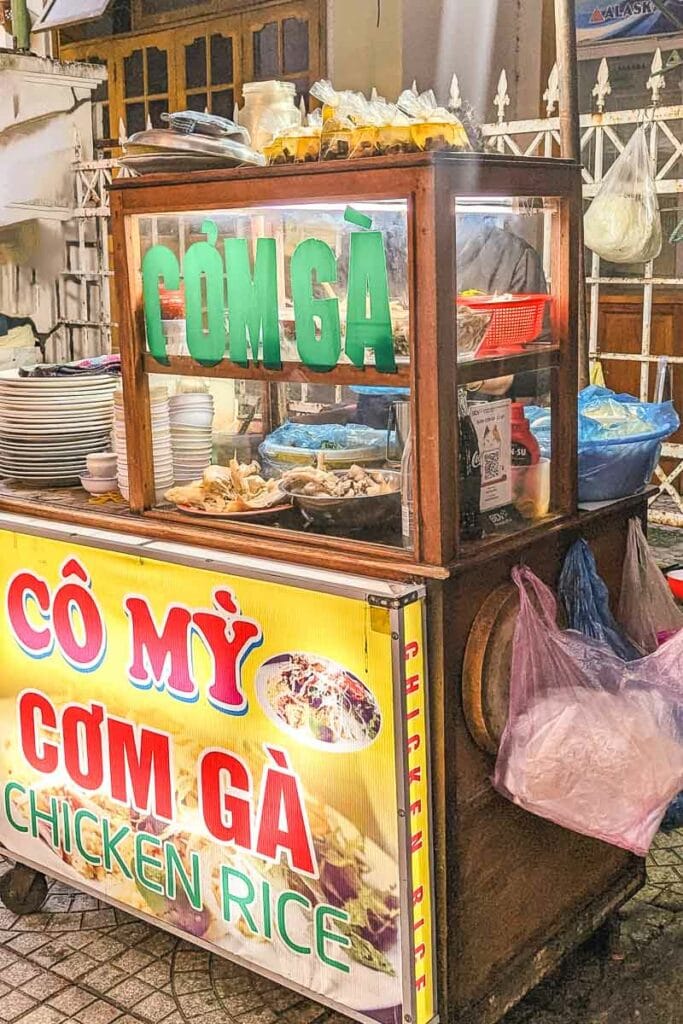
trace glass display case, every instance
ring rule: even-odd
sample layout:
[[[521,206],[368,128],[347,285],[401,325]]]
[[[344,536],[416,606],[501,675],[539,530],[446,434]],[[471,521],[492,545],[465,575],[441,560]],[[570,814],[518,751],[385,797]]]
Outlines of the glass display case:
[[[647,493],[580,510],[577,504],[577,320],[581,168],[569,161],[458,154],[403,154],[391,157],[117,180],[111,192],[122,380],[78,378],[69,388],[103,387],[103,394],[63,403],[63,381],[28,379],[26,400],[9,380],[0,403],[13,413],[10,457],[31,416],[69,431],[67,472],[80,465],[78,427],[87,426],[107,447],[112,417],[115,452],[93,455],[116,467],[119,492],[87,493],[84,489],[0,481],[0,526],[8,536],[5,574],[17,592],[0,639],[11,699],[47,687],[63,703],[65,663],[76,673],[65,692],[103,700],[111,720],[178,740],[183,791],[192,794],[163,834],[181,837],[203,807],[203,751],[228,756],[255,779],[293,774],[313,811],[313,843],[344,859],[351,849],[359,886],[323,886],[288,870],[285,903],[303,905],[306,948],[277,945],[273,856],[248,884],[263,897],[263,937],[230,917],[236,894],[216,902],[214,865],[243,864],[225,821],[209,848],[199,822],[208,913],[191,913],[171,898],[140,911],[140,886],[131,885],[130,909],[358,1020],[492,1023],[643,883],[642,863],[624,851],[553,826],[504,801],[487,782],[507,707],[517,597],[509,575],[520,559],[548,584],[557,585],[566,553],[579,535],[587,539],[616,606],[631,517],[646,515]],[[340,735],[355,707],[362,709],[351,737]],[[15,785],[16,747],[7,746],[10,785]],[[372,918],[356,917],[361,897],[373,907]],[[328,910],[351,931],[330,931]],[[332,940],[337,960],[320,958]],[[150,829],[147,811],[132,824]]]
[[[308,166],[195,175],[191,186],[152,177],[117,183],[111,196],[119,256],[127,268],[119,300],[124,313],[123,398],[118,402],[121,490],[135,513],[330,552],[362,551],[369,560],[447,566],[482,546],[575,511],[573,398],[575,374],[574,317],[575,269],[569,243],[578,212],[573,166],[564,162],[453,154],[421,154],[367,165]],[[535,417],[547,417],[553,442],[541,450],[532,430]]]

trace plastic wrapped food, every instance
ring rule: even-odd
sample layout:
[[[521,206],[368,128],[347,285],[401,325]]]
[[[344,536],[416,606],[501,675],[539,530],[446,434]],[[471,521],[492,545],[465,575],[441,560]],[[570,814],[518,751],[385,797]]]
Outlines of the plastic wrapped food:
[[[459,151],[472,150],[466,130],[457,116],[445,108],[439,107],[434,92],[430,90],[417,96],[412,90],[405,90],[398,99],[398,108],[413,121],[411,136],[416,149],[432,151],[444,150]]]
[[[344,119],[348,118],[361,124],[363,117],[359,113],[368,102],[362,94],[350,90],[336,91],[329,80],[321,80],[313,84],[310,90],[310,95],[322,103],[322,117],[323,123],[327,121],[340,118]]]
[[[349,119],[332,118],[324,121],[321,138],[320,156],[322,160],[349,159],[354,145],[354,126]]]
[[[409,118],[399,110],[397,106],[379,98],[360,105],[356,109],[356,120],[362,119],[355,130],[352,142],[352,157],[358,157],[376,155],[394,155],[415,150],[412,134],[413,127]]]
[[[644,126],[638,126],[628,144],[607,173],[584,218],[585,244],[602,258],[617,264],[645,262],[658,257],[662,247],[662,226],[652,162]]]
[[[289,130],[273,139],[271,143],[264,148],[264,154],[270,165],[317,162],[320,156],[321,138],[321,129],[314,127],[303,127]]]
[[[676,724],[676,699],[680,701],[680,671],[672,656],[662,657],[662,652],[675,645],[678,659],[683,655],[683,633],[652,656],[626,665],[606,644],[576,633],[561,631],[556,623],[556,602],[550,590],[525,566],[512,571],[520,596],[520,611],[515,632],[510,685],[510,712],[496,763],[494,783],[499,792],[528,811],[564,827],[645,856],[669,804],[683,784],[683,748]]]
[[[373,429],[363,425],[347,424],[296,424],[288,421],[271,433],[261,447],[260,452],[264,460],[274,467],[281,469],[291,466],[315,464],[321,452],[328,468],[348,468],[355,462],[367,464],[381,462],[385,453],[387,438],[387,430]]]
[[[392,122],[378,126],[377,143],[378,152],[382,155],[393,155],[412,152],[416,149],[412,134],[412,125],[406,117],[402,121],[399,114]]]

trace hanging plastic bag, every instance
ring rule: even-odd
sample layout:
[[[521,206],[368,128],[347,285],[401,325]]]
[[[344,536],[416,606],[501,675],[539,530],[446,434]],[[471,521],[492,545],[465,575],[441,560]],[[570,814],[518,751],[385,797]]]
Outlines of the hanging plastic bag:
[[[594,555],[586,541],[581,539],[573,544],[566,556],[559,582],[559,592],[566,614],[569,628],[607,644],[620,659],[630,661],[640,658],[644,654],[628,638],[614,618],[609,606],[609,593],[606,585],[598,573]]]
[[[655,560],[638,518],[630,520],[627,549],[623,570],[621,594],[617,618],[633,640],[646,654],[655,651],[667,634],[676,633],[683,628],[683,614],[677,606],[666,581]]]
[[[676,725],[676,688],[681,686],[677,667],[661,691],[658,686],[663,673],[672,673],[671,657],[683,658],[683,633],[652,656],[626,665],[603,643],[570,631],[562,632],[556,624],[556,602],[550,590],[526,567],[513,570],[513,579],[520,592],[520,611],[515,632],[511,672],[509,718],[502,738],[493,781],[498,791],[521,807],[559,825],[645,856],[670,802],[683,786],[683,744]]]
[[[665,832],[669,832],[683,828],[683,791],[671,804],[666,813],[661,825],[661,831]]]
[[[645,127],[639,126],[623,151],[607,173],[584,218],[584,238],[586,246],[603,258],[617,264],[646,262],[657,257],[662,249],[662,226],[654,176]]]

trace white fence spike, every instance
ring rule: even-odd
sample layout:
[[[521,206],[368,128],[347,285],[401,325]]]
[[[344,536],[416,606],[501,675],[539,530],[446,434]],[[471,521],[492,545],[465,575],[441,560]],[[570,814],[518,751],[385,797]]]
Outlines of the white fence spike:
[[[609,65],[607,59],[603,58],[599,66],[596,83],[591,94],[595,97],[597,110],[600,114],[604,112],[606,99],[611,93],[612,89],[609,77]]]
[[[499,77],[497,91],[494,101],[498,115],[498,123],[502,124],[506,119],[505,115],[506,109],[510,104],[510,98],[508,94],[508,84],[506,71],[503,69]]]
[[[460,110],[462,106],[462,96],[460,90],[457,74],[454,73],[451,80],[449,94],[449,99],[448,104],[450,109],[454,111]]]
[[[661,72],[663,68],[663,62],[661,49],[657,48],[652,61],[651,70],[651,75],[647,82],[647,89],[652,93],[652,102],[655,106],[659,102],[661,93],[664,89],[666,84],[665,79]]]
[[[552,117],[560,99],[559,76],[558,64],[555,63],[549,75],[547,88],[542,97],[546,103],[546,111],[548,117]]]

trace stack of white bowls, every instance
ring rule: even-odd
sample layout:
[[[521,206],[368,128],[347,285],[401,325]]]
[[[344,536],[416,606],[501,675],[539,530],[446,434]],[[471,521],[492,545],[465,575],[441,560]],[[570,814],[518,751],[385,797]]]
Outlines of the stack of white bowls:
[[[210,393],[199,393],[194,392],[175,395],[170,398],[170,424],[174,478],[177,485],[200,479],[204,470],[211,464],[213,439],[214,400]]]
[[[155,387],[150,389],[150,406],[152,433],[155,488],[157,502],[163,501],[164,492],[173,485],[173,455],[171,445],[168,393],[166,387]],[[119,488],[124,498],[129,499],[129,486],[128,463],[123,397],[121,392],[116,392],[115,397],[114,436],[115,451],[117,456],[117,471]]]

